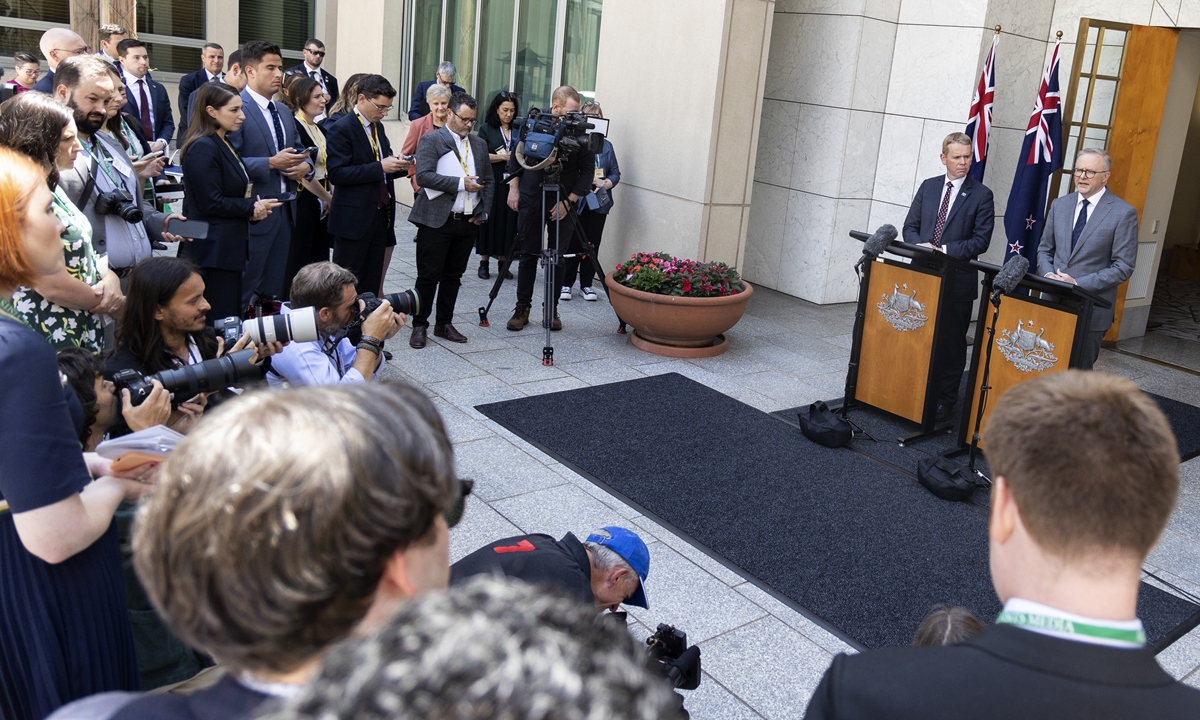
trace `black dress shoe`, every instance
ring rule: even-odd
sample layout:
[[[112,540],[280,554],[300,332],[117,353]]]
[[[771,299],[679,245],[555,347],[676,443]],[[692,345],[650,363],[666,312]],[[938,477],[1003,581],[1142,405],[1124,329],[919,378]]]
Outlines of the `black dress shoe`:
[[[461,343],[469,342],[467,338],[454,328],[452,324],[447,323],[446,325],[434,325],[434,336],[446,339],[452,342]]]
[[[420,349],[425,347],[427,343],[427,326],[422,325],[420,326],[414,326],[410,339],[410,347],[416,349]]]
[[[942,403],[938,403],[936,407],[935,418],[936,421],[943,421],[948,419],[954,412],[955,405],[951,404],[949,405]]]
[[[485,259],[480,261],[478,273],[478,277],[485,280],[490,279],[489,261]]]

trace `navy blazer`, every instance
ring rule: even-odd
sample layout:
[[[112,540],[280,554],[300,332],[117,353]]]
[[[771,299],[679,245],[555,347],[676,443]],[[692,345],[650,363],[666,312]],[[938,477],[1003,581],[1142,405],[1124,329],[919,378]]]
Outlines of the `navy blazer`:
[[[337,80],[335,76],[328,72],[322,67],[319,71],[330,96],[328,106],[332,107],[337,100],[340,94]],[[311,77],[310,72],[306,65],[303,62],[298,65],[285,70],[285,73],[291,74],[298,73]]]
[[[430,109],[426,100],[426,93],[429,87],[435,84],[438,80],[434,79],[421,82],[417,85],[412,98],[408,114],[409,120],[416,120],[430,113]],[[455,84],[451,84],[451,93],[459,93],[466,91]]]
[[[144,78],[148,87],[152,109],[151,117],[154,137],[147,140],[152,141],[160,139],[170,142],[174,135],[175,127],[168,93],[164,86],[152,79],[148,73]],[[141,116],[139,107],[133,99],[137,91],[131,81],[136,85],[136,79],[130,75],[126,75],[126,92],[127,102],[122,110],[140,120]]]
[[[190,220],[199,220],[209,223],[208,237],[181,244],[181,253],[191,257],[199,266],[244,272],[248,258],[249,234],[249,218],[253,215],[255,199],[246,197],[247,177],[238,160],[220,138],[214,135],[196,138],[188,147],[181,161],[185,191],[184,202],[184,215]]]
[[[946,219],[941,238],[941,243],[948,256],[963,260],[974,260],[988,249],[994,229],[994,198],[991,190],[968,175],[962,184]],[[930,243],[932,239],[947,179],[945,174],[923,181],[917,192],[903,226],[903,241],[910,244]],[[968,301],[977,298],[979,287],[978,272],[955,272],[950,297],[951,301]]]
[[[385,174],[380,161],[375,159],[374,151],[356,112],[350,112],[336,121],[325,125],[327,153],[327,178],[335,186],[328,222],[328,232],[337,237],[352,240],[362,239],[369,227],[380,197],[379,182],[385,181],[391,202],[387,203],[389,232],[394,228],[395,202],[394,181],[401,173]],[[386,134],[381,124],[375,123],[379,140],[381,157],[387,157],[393,154]]]
[[[190,121],[191,101],[195,91],[202,85],[210,81],[206,69],[202,68],[200,70],[184,76],[180,80],[178,88],[177,104],[179,109],[179,122],[177,127],[180,145],[186,137],[186,129]]]
[[[269,159],[276,153],[272,131],[249,89],[243,89],[241,94],[245,119],[240,129],[226,137],[240,155],[253,183],[252,194],[256,197],[279,198],[281,185],[286,180],[278,170],[269,168]],[[285,138],[284,144],[304,153],[304,148],[299,139],[293,114],[280,102],[272,101],[278,111]],[[276,209],[265,221],[252,226],[251,235],[271,235],[277,222],[290,221],[293,216],[294,200]],[[289,193],[296,191],[296,181],[287,181],[284,185]]]

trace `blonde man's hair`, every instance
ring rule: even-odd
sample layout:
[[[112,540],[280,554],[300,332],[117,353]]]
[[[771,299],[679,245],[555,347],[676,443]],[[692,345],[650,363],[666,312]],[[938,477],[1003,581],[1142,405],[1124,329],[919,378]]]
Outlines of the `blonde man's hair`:
[[[946,136],[942,144],[942,154],[946,154],[950,145],[955,144],[964,145],[969,147],[973,144],[971,138],[964,133],[960,132],[953,132]]]

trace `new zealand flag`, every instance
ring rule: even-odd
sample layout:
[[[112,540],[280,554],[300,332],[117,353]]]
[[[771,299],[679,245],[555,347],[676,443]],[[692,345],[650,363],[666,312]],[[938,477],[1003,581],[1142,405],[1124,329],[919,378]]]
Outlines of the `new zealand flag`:
[[[1039,242],[1042,235],[1050,180],[1052,175],[1063,167],[1062,146],[1062,122],[1060,109],[1059,70],[1060,46],[1057,42],[1044,74],[1034,109],[1029,122],[1005,212],[1004,221],[1007,243],[1005,261],[1017,254],[1024,255],[1035,269]]]

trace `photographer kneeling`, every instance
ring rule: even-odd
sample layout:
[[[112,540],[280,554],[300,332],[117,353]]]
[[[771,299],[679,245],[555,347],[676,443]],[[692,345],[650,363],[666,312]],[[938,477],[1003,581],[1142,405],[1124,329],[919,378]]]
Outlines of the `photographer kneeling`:
[[[287,314],[302,308],[311,307],[316,310],[317,326],[320,337],[316,342],[292,342],[273,360],[272,369],[266,378],[272,387],[358,383],[371,380],[382,363],[383,342],[395,335],[408,319],[404,314],[393,312],[390,304],[385,300],[366,317],[360,320],[364,305],[356,293],[356,276],[350,271],[332,262],[319,262],[302,267],[293,279],[289,303],[284,303],[282,313]],[[362,335],[355,345],[347,336],[349,331],[360,322]]]

